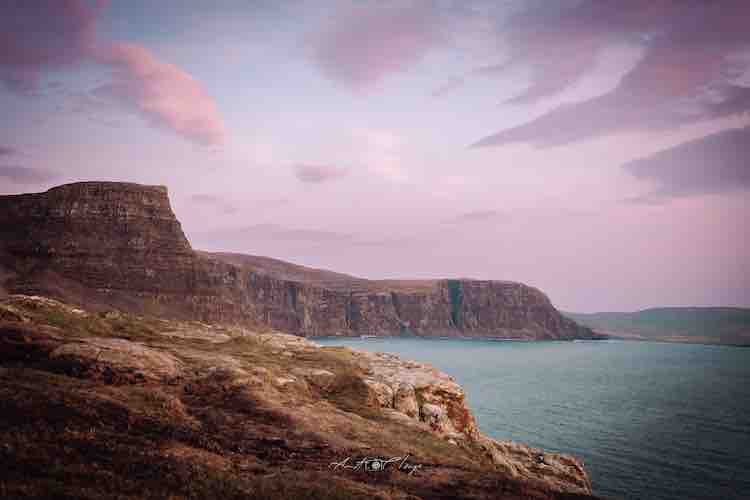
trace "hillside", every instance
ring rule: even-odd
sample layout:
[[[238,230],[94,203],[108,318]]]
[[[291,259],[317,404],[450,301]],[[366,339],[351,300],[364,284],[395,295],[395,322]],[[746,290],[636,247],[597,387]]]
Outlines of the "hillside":
[[[0,292],[45,295],[96,309],[115,307],[125,311],[168,318],[268,327],[306,337],[333,335],[402,335],[565,340],[594,337],[590,330],[561,315],[542,291],[521,283],[459,279],[424,281],[405,280],[371,281],[328,271],[307,268],[264,257],[194,251],[171,208],[166,187],[110,182],[82,182],[55,187],[43,193],[0,196]]]
[[[581,313],[563,313],[568,317],[599,332],[618,337],[651,340],[742,345],[750,345],[750,308],[702,307],[669,307],[667,308],[652,308],[635,312],[604,312],[587,314]]]
[[[0,498],[71,499],[294,499],[435,499],[582,500],[591,498],[591,482],[578,459],[487,437],[481,434],[465,402],[463,389],[450,377],[425,364],[403,360],[391,355],[356,352],[345,348],[323,347],[295,336],[244,328],[135,316],[112,310],[96,313],[43,297],[12,295],[0,304]],[[352,464],[365,458],[399,459],[380,471],[331,466],[349,458]]]
[[[439,280],[370,280],[327,270],[307,267],[268,257],[224,252],[199,252],[206,256],[282,280],[293,281],[315,285],[326,289],[342,291],[355,291],[384,292],[393,291],[408,292],[428,291],[439,284]]]

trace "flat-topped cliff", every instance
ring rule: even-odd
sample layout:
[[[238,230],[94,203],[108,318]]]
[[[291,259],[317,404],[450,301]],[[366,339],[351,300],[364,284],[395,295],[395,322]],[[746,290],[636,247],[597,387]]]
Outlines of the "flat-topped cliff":
[[[535,339],[592,338],[592,331],[559,314],[545,294],[522,283],[457,279],[422,281],[371,281],[323,270],[311,269],[263,257],[193,251],[171,208],[166,187],[110,182],[84,182],[55,187],[44,193],[0,196],[0,292],[44,294],[95,308],[117,307],[123,310],[174,318],[261,325],[304,336],[345,335],[427,335]]]

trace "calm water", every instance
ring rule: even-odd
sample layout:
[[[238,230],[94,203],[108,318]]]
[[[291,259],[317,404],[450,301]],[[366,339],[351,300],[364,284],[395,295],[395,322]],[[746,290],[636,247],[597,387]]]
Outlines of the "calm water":
[[[322,345],[345,345],[358,349],[387,352],[430,363],[455,377],[467,392],[468,401],[482,431],[496,438],[520,441],[536,447],[573,454],[582,459],[593,480],[595,494],[614,499],[673,500],[694,499],[750,499],[750,348],[638,342],[515,342],[397,339],[367,340],[320,339]]]

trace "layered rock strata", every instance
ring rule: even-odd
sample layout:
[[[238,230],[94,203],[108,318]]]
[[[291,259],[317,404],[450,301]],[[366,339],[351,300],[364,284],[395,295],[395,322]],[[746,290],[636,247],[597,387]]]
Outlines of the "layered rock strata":
[[[545,339],[593,338],[593,332],[562,316],[540,290],[515,282],[452,279],[429,281],[371,281],[252,256],[193,251],[171,208],[166,187],[107,182],[85,182],[60,186],[43,193],[0,196],[0,292],[48,295],[96,308],[116,307],[122,310],[176,318],[266,326],[303,336],[348,335],[402,335]]]

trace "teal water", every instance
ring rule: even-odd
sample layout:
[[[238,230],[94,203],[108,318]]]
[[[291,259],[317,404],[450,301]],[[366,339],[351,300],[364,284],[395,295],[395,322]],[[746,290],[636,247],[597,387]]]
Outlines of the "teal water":
[[[453,376],[466,389],[467,399],[482,432],[498,439],[510,439],[546,449],[572,454],[582,459],[592,478],[595,494],[611,499],[634,500],[720,499],[735,500],[750,498],[750,349],[733,347],[617,341],[565,342],[507,342],[472,340],[431,340],[396,338],[367,340],[318,339],[323,345],[345,345],[357,349],[395,353],[405,358],[427,362]]]

